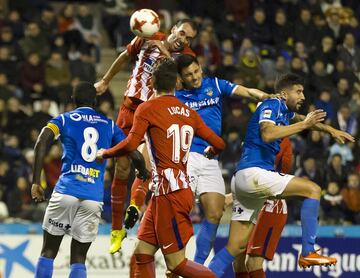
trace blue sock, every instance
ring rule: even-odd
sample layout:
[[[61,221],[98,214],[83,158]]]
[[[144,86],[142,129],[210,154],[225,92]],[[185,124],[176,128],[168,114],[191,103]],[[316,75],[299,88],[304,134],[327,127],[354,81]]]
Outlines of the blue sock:
[[[211,261],[208,267],[210,270],[216,274],[216,277],[222,277],[224,274],[229,265],[231,265],[231,264],[235,258],[235,257],[231,255],[225,247],[219,251],[214,257]]]
[[[53,273],[53,265],[54,259],[40,256],[37,264],[35,274],[35,278],[51,278]]]
[[[319,200],[308,198],[303,201],[301,209],[301,214],[302,236],[302,255],[305,256],[309,254],[309,252],[314,252],[314,246],[316,237],[318,222],[318,216],[319,204],[320,204]]]
[[[202,223],[196,238],[196,250],[195,254],[194,261],[200,264],[204,264],[210,252],[216,237],[216,233],[218,228],[218,224],[212,224],[205,219]]]
[[[86,278],[87,276],[86,272],[86,268],[85,264],[79,263],[73,263],[75,264],[71,264],[71,271],[69,277],[70,278]]]

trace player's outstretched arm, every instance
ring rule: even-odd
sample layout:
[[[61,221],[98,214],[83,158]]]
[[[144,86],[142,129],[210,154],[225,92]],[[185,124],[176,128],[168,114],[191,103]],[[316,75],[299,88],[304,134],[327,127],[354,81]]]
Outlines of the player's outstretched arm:
[[[108,88],[109,84],[112,79],[121,69],[124,63],[128,61],[130,56],[129,55],[127,50],[124,50],[117,58],[112,64],[106,73],[101,80],[95,83],[94,85],[98,94],[103,94]]]
[[[269,98],[279,97],[278,96],[280,95],[273,94],[269,94],[262,91],[258,89],[252,88],[248,88],[241,85],[237,85],[237,86],[235,89],[234,94],[241,97],[247,98],[253,101],[257,101],[256,102],[265,100]]]
[[[333,137],[335,141],[341,144],[344,144],[347,140],[351,142],[355,142],[355,138],[353,136],[346,132],[336,129],[329,125],[321,123],[317,123],[312,126],[312,129],[319,131],[325,132],[329,134]],[[294,122],[300,122],[305,120],[306,116],[298,114],[295,114]]]
[[[53,132],[50,128],[45,127],[42,130],[36,142],[34,150],[35,154],[33,172],[33,176],[31,192],[32,197],[36,202],[40,202],[44,200],[44,192],[40,184],[41,171],[42,171],[44,159],[53,141],[55,136]]]
[[[312,128],[315,125],[325,120],[326,113],[322,110],[316,110],[307,114],[304,120],[288,126],[278,126],[274,123],[270,121],[264,121],[260,123],[260,129],[262,140],[267,143],[272,142],[279,139],[296,134],[306,129]]]

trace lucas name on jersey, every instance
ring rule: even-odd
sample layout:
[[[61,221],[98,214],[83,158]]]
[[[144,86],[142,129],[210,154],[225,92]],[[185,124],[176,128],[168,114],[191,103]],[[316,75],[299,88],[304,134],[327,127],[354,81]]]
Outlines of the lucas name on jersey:
[[[93,168],[87,168],[82,165],[80,165],[72,164],[70,170],[73,173],[79,173],[82,175],[76,175],[76,179],[83,182],[95,183],[95,179],[99,178],[99,172],[101,171]]]
[[[187,117],[191,116],[190,115],[190,110],[183,107],[175,106],[171,107],[169,107],[168,110],[171,116],[172,115],[181,115]]]
[[[196,101],[189,101],[184,103],[190,108],[194,110],[198,110],[205,106],[210,106],[217,105],[219,103],[220,99],[219,97],[215,97],[217,98],[212,98]]]

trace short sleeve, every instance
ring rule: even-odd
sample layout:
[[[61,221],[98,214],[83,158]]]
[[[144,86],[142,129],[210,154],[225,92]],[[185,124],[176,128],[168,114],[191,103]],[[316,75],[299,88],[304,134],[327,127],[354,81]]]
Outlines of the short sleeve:
[[[221,79],[215,78],[216,85],[220,92],[222,96],[230,96],[234,91],[237,85],[229,81]]]
[[[52,119],[48,122],[47,127],[53,131],[55,138],[58,138],[62,132],[65,122],[65,118],[63,114],[61,114],[56,117]]]
[[[143,38],[139,37],[135,37],[127,46],[127,51],[129,55],[134,57],[140,52],[141,48],[144,43],[145,40]]]
[[[276,121],[277,115],[279,111],[280,106],[280,102],[274,99],[270,99],[272,100],[264,101],[259,107],[259,123],[264,122],[271,122],[275,124],[276,124]]]
[[[122,130],[112,121],[113,129],[112,146],[114,146],[126,138],[126,136]]]

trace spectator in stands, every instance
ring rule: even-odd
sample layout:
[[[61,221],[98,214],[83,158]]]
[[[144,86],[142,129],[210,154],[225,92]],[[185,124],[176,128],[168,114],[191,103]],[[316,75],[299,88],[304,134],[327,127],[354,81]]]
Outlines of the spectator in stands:
[[[336,117],[334,120],[334,127],[339,129],[343,131],[345,131],[354,136],[357,134],[357,125],[358,125],[356,117],[352,114],[349,106],[347,103],[342,105],[337,113]]]
[[[320,187],[324,188],[324,182],[323,175],[317,165],[314,157],[306,157],[303,162],[303,166],[295,171],[295,176],[306,178],[314,182],[320,186]]]
[[[8,193],[7,200],[9,211],[10,216],[16,218],[38,222],[42,220],[44,212],[38,205],[33,204],[31,199],[30,192],[30,187],[28,181],[23,177],[18,177],[16,181],[16,185],[14,189],[13,189]]]
[[[351,223],[356,224],[360,224],[360,193],[359,180],[359,176],[355,174],[350,174],[348,178],[347,186],[341,190],[341,193],[345,202],[347,210],[347,214],[346,219],[350,221]]]
[[[249,50],[247,50],[244,54],[244,55],[240,57],[238,65],[238,72],[242,77],[244,81],[242,85],[253,88],[253,87],[262,88],[264,87],[264,80],[262,79],[261,70],[260,66],[259,59],[253,51]]]
[[[218,67],[215,73],[215,77],[216,76],[219,78],[227,80],[233,80],[235,73],[236,75],[237,70],[236,66],[234,64],[233,55],[230,53],[224,53],[222,57],[222,61],[220,65]]]
[[[13,34],[15,39],[18,40],[24,37],[24,33],[25,25],[23,20],[22,19],[18,10],[12,10],[8,13],[6,25],[11,28]]]
[[[342,158],[342,161],[343,165],[347,166],[347,168],[351,168],[354,157],[352,153],[352,151],[350,147],[350,144],[347,143],[345,144],[334,143],[329,149],[329,156],[331,156],[335,154],[340,154]]]
[[[55,37],[58,32],[57,25],[57,18],[53,8],[50,6],[48,6],[42,10],[41,13],[39,21],[39,25],[41,29],[42,34],[44,34],[47,39],[49,43],[52,43]]]
[[[340,186],[338,187],[342,188],[346,185],[347,175],[347,170],[345,166],[343,165],[343,161],[341,155],[339,154],[335,154],[330,157],[330,162],[328,165],[326,172],[326,181],[328,184],[331,180],[335,182]]]
[[[10,54],[11,56],[11,51],[8,47],[4,46],[0,46],[0,69],[2,73],[5,73],[8,80],[9,84],[16,85],[18,82],[18,64],[16,60],[12,60]]]
[[[6,132],[18,135],[23,138],[24,130],[27,128],[26,123],[28,116],[24,111],[24,107],[23,107],[18,99],[14,97],[11,97],[7,102],[7,115],[8,119],[7,128]]]
[[[96,71],[92,57],[88,54],[86,53],[81,53],[80,57],[78,59],[70,60],[70,68],[72,79],[74,78],[78,78],[81,80],[85,80],[91,83],[95,83],[96,79]]]
[[[344,78],[340,78],[337,83],[336,89],[333,92],[333,102],[335,106],[335,111],[338,111],[342,105],[347,105],[350,99],[350,89],[349,82],[348,80]]]
[[[338,225],[343,223],[345,206],[342,195],[340,193],[339,185],[335,182],[329,182],[323,196],[321,198],[320,203],[321,201],[321,206],[323,213],[323,217],[325,221],[325,224],[330,225]]]
[[[340,46],[339,51],[338,58],[344,61],[347,69],[358,72],[359,70],[360,72],[360,52],[359,48],[355,44],[355,39],[353,34],[351,33],[346,33],[343,42],[342,46]]]
[[[345,29],[345,27],[341,25],[339,13],[337,9],[328,9],[325,14],[326,14],[326,19],[329,27],[332,31],[332,35],[337,43],[340,43],[344,35]]]
[[[316,60],[314,64],[312,66],[312,71],[309,77],[309,90],[316,94],[311,94],[311,97],[307,100],[312,102],[315,100],[315,96],[319,94],[323,88],[331,88],[333,84],[332,83],[330,76],[327,74],[324,63],[320,60]]]
[[[340,79],[344,79],[348,80],[350,86],[355,86],[357,85],[353,83],[359,83],[359,79],[356,76],[353,71],[346,68],[345,63],[343,60],[339,59],[338,58],[335,64],[335,69],[332,75],[332,79],[334,84],[337,84]]]
[[[324,150],[326,149],[326,145],[324,144],[322,135],[319,131],[313,130],[311,130],[308,134],[306,141],[304,155],[303,153],[303,157],[316,157],[316,162],[317,160],[318,165],[323,165],[324,162],[326,162],[327,154]]]
[[[46,62],[45,69],[45,84],[48,88],[48,97],[53,100],[59,103],[64,103],[70,101],[70,97],[71,89],[69,85],[70,84],[71,76],[70,67],[68,61],[65,61],[60,53],[56,52],[51,52],[50,59]]]
[[[205,68],[207,68],[210,72],[214,72],[219,65],[220,65],[221,59],[220,50],[218,46],[216,45],[216,41],[214,41],[211,35],[213,35],[206,29],[204,29],[200,31],[199,35],[199,39],[197,43],[194,47],[194,50],[196,54],[204,57],[205,61]]]
[[[228,178],[230,178],[234,172],[241,153],[241,149],[242,141],[239,135],[238,128],[232,128],[226,132],[226,139],[227,147],[226,149],[221,155],[222,168],[228,172],[226,174]]]
[[[293,46],[294,41],[292,29],[292,23],[288,22],[286,12],[282,9],[278,9],[275,14],[275,21],[273,24],[272,28],[272,32],[274,44],[277,50],[281,51],[282,50],[286,50],[291,47]]]
[[[34,22],[29,22],[27,25],[26,29],[25,36],[21,41],[20,39],[20,44],[22,51],[24,57],[28,57],[31,53],[36,53],[44,60],[48,58],[50,53],[50,45],[45,35],[42,34],[39,26],[38,23]]]
[[[304,78],[306,77],[306,70],[305,72],[306,67],[305,63],[303,61],[300,57],[295,56],[291,58],[290,68],[291,72],[300,76]]]
[[[254,10],[254,12],[253,17],[249,20],[246,26],[246,36],[250,38],[254,44],[260,48],[271,45],[272,39],[272,35],[270,26],[266,21],[266,14],[264,9],[260,7],[259,7]]]
[[[322,89],[320,92],[319,98],[315,100],[314,104],[317,109],[321,109],[325,111],[327,113],[325,123],[330,125],[334,119],[335,117],[334,105],[333,104],[331,95],[330,90],[326,89]]]
[[[100,45],[101,37],[99,28],[99,24],[97,20],[90,10],[89,6],[86,4],[79,4],[78,9],[78,13],[75,17],[74,25],[74,29],[78,30],[81,34],[85,42],[85,49],[82,51],[87,51],[94,50],[95,62],[98,63],[100,62]]]
[[[5,73],[0,72],[0,99],[7,101],[10,98],[14,96],[14,93],[9,84],[7,76]],[[0,50],[0,56],[1,54],[1,48]],[[1,65],[1,61],[0,63]]]
[[[315,41],[313,43],[313,48],[318,47],[320,46],[323,38],[327,36],[332,38],[332,31],[327,24],[326,20],[323,14],[322,13],[318,14],[316,14],[312,13],[314,14],[313,18],[314,26],[314,37]],[[336,44],[334,41],[334,45]]]
[[[51,100],[47,98],[44,98],[39,101],[40,103],[40,108],[38,111],[34,112],[32,116],[29,119],[29,126],[36,129],[40,131],[45,125],[46,127],[47,122],[53,118],[50,114]]]
[[[4,145],[2,149],[2,156],[7,160],[13,162],[19,162],[20,159],[22,159],[22,154],[20,146],[20,142],[19,137],[15,135],[19,133],[20,132],[15,132],[13,131],[11,132],[16,134],[8,134],[4,136]]]
[[[305,7],[302,7],[299,14],[299,18],[294,25],[294,33],[295,41],[298,41],[303,42],[306,47],[310,50],[315,47],[314,46],[315,32],[315,28],[312,22],[312,17],[311,13],[309,9]]]
[[[7,116],[6,101],[4,99],[0,98],[0,132],[2,135],[7,128],[8,117]],[[0,147],[2,144],[2,139],[0,136]],[[1,154],[1,150],[0,152]]]
[[[9,27],[6,26],[0,29],[0,46],[7,47],[10,51],[10,59],[13,61],[19,61],[23,59],[22,55],[22,51],[20,45],[16,39],[14,37],[12,31]]]
[[[19,81],[24,91],[24,101],[28,102],[33,101],[42,97],[46,94],[44,86],[45,84],[45,68],[43,63],[41,62],[40,57],[36,52],[32,52],[34,53],[30,53],[26,61],[22,65],[20,69],[20,79]]]
[[[333,72],[335,65],[335,61],[337,57],[336,49],[335,49],[334,45],[334,41],[332,37],[328,36],[324,36],[321,40],[321,46],[314,51],[312,55],[312,63],[313,63],[317,60],[321,60],[324,64],[325,71],[329,74]]]

